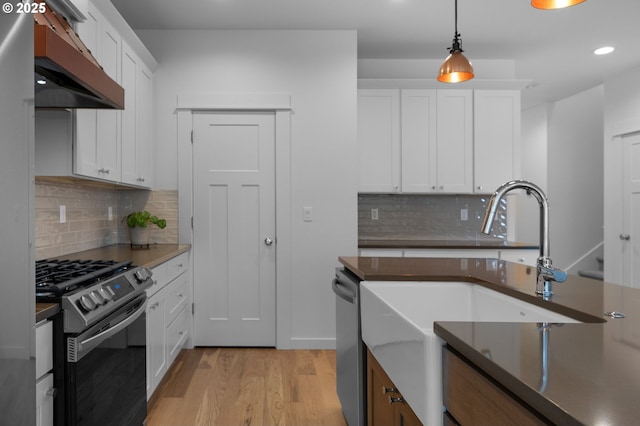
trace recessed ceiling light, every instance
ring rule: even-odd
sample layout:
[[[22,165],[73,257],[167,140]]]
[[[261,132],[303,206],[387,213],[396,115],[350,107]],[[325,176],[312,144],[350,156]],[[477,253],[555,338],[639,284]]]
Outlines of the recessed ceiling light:
[[[599,55],[603,55],[608,54],[614,51],[615,49],[615,48],[610,46],[607,46],[599,48],[595,50],[594,49],[594,54]]]
[[[46,80],[41,78],[42,79],[37,79],[36,82],[37,84],[44,85],[46,84]]]

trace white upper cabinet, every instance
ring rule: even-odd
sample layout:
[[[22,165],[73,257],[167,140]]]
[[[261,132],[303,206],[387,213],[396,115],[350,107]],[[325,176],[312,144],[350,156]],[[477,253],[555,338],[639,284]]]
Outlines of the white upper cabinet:
[[[437,90],[403,90],[401,104],[402,110],[401,118],[402,138],[402,192],[426,193],[436,191],[438,178],[437,171]]]
[[[139,186],[150,187],[151,183],[150,151],[152,124],[152,75],[150,71],[127,43],[123,43],[122,66],[122,85],[125,90],[125,108],[122,112],[122,134],[121,145],[122,183]]]
[[[469,90],[438,90],[437,115],[437,182],[434,186],[437,192],[450,193],[471,193],[473,185],[473,92]]]
[[[75,143],[76,153],[74,172],[79,175],[116,182],[120,182],[121,176],[120,138],[121,112],[114,110],[81,110],[76,110],[76,139]],[[88,16],[86,21],[78,25],[77,32],[108,75],[115,81],[121,84],[122,54],[122,39],[115,29],[90,2]]]
[[[407,89],[360,89],[358,101],[358,136],[360,181],[359,193],[433,193],[454,194],[491,192],[503,183],[519,175],[520,103],[519,91],[507,90]]]
[[[490,193],[506,182],[514,179],[520,175],[521,105],[519,90],[475,90],[474,95],[474,162],[475,168],[474,191],[478,193]]]
[[[358,90],[358,126],[359,192],[386,193],[400,191],[400,90],[381,90]]]

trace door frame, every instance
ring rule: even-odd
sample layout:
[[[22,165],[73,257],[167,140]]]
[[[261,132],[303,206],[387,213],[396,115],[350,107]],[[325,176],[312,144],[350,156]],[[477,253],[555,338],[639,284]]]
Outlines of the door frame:
[[[276,242],[276,349],[291,349],[292,239],[292,196],[291,173],[291,96],[287,93],[193,93],[177,95],[177,138],[178,158],[179,244],[193,244],[192,218],[193,214],[193,174],[192,151],[193,111],[202,111],[239,112],[246,111],[267,111],[275,113],[275,136]],[[189,336],[193,336],[193,316],[190,324],[191,332]],[[188,345],[192,347],[194,342],[190,341]]]

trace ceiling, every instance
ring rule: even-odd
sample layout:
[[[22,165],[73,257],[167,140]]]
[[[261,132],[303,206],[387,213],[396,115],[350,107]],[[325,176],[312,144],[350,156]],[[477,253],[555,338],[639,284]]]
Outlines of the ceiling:
[[[640,65],[640,24],[640,0],[588,0],[584,3],[564,9],[547,11],[531,8],[529,0],[458,0],[458,26],[466,56],[472,61],[479,59],[514,59],[516,79],[533,81],[532,87],[523,89],[523,107],[561,99],[600,84],[605,77]],[[454,34],[454,0],[188,0],[172,1],[142,0],[111,0],[133,29],[232,29],[236,30],[279,29],[355,29],[358,33],[358,59],[444,59]],[[614,53],[603,56],[593,55],[593,49],[608,44],[616,48]],[[436,76],[424,76],[432,80]]]

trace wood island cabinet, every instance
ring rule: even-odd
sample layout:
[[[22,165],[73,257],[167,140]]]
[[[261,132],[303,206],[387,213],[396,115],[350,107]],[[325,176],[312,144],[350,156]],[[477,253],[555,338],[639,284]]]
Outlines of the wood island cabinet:
[[[551,424],[536,413],[529,407],[491,380],[460,356],[445,347],[443,351],[443,402],[446,409],[445,420],[445,425],[505,425],[510,424],[522,426],[534,426]]]
[[[368,426],[422,426],[421,422],[410,407],[406,402],[399,391],[369,350],[367,350],[367,408]]]

